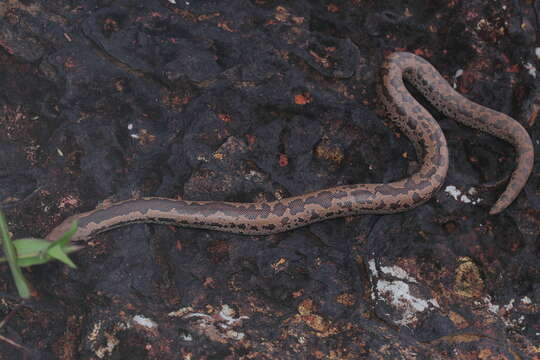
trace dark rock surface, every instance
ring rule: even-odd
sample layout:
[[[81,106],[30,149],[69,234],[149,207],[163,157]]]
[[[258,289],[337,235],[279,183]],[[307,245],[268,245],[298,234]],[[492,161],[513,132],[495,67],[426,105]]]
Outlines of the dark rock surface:
[[[70,1],[7,0],[0,2],[0,200],[15,238],[44,235],[68,215],[92,209],[105,199],[118,200],[139,196],[181,197],[192,200],[269,200],[341,184],[391,181],[403,177],[417,164],[412,144],[378,113],[375,98],[375,76],[384,55],[404,49],[426,57],[461,92],[477,102],[513,116],[528,129],[538,152],[540,89],[534,69],[540,65],[538,2],[526,0],[478,1],[383,1],[379,0],[311,1],[234,0],[230,1],[104,0]],[[450,145],[451,162],[446,184],[460,192],[456,199],[443,188],[431,201],[412,211],[396,215],[354,217],[329,221],[279,235],[254,237],[153,225],[136,225],[101,234],[73,258],[80,267],[74,270],[52,263],[25,271],[36,295],[0,330],[0,334],[28,348],[29,354],[0,341],[0,359],[540,359],[540,178],[538,162],[525,190],[511,207],[498,216],[488,216],[488,210],[502,190],[515,163],[511,145],[459,125],[435,112]],[[19,302],[6,265],[1,265],[0,314],[5,315]]]

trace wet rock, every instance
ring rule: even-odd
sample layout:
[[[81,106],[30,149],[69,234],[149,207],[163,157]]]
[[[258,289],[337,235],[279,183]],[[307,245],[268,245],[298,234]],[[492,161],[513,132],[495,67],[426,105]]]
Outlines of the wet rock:
[[[101,201],[146,196],[253,202],[278,199],[336,185],[387,182],[402,178],[418,169],[419,159],[408,139],[378,110],[375,92],[379,63],[392,51],[411,51],[429,60],[457,91],[480,103],[515,117],[530,133],[537,151],[540,134],[536,44],[538,3],[458,1],[360,1],[338,2],[239,0],[225,2],[133,0],[75,2],[10,0],[0,4],[0,201],[15,237],[43,236],[67,216],[95,208]],[[540,297],[538,163],[525,190],[511,207],[497,217],[486,212],[502,190],[516,161],[511,146],[488,135],[460,126],[420,100],[443,127],[450,147],[450,171],[443,188],[419,208],[400,214],[359,216],[330,220],[282,234],[256,237],[158,225],[134,225],[96,236],[75,259],[80,268],[73,270],[52,263],[25,271],[37,295],[2,328],[2,335],[25,346],[37,358],[89,359],[94,358],[313,358],[317,359],[400,358],[432,359],[463,358],[534,358],[537,354]],[[7,267],[2,264],[0,280],[1,314],[7,314],[17,301]],[[19,351],[0,341],[0,359],[21,357]]]

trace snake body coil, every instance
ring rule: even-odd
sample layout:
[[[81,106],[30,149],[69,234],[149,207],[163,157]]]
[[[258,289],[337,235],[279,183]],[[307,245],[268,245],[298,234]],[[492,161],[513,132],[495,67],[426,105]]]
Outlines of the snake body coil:
[[[534,157],[532,142],[527,132],[518,122],[506,115],[472,102],[455,91],[431,64],[422,58],[412,54],[399,52],[389,55],[382,66],[378,94],[385,111],[391,119],[414,144],[418,157],[422,162],[421,168],[410,177],[390,183],[362,184],[339,186],[272,202],[240,203],[209,201],[191,201],[162,198],[145,198],[125,201],[72,216],[53,229],[47,237],[51,241],[68,229],[72,221],[78,220],[79,227],[72,240],[86,240],[95,234],[132,223],[166,223],[178,226],[199,228],[243,234],[265,235],[289,230],[322,220],[358,214],[383,214],[405,211],[426,202],[442,186],[447,173],[449,160],[446,140],[441,129],[429,112],[416,101],[405,87],[403,79],[409,81],[439,111],[465,125],[487,132],[512,144],[516,149],[517,165],[505,190],[490,211],[490,215],[498,213],[511,204],[526,183],[532,169]]]

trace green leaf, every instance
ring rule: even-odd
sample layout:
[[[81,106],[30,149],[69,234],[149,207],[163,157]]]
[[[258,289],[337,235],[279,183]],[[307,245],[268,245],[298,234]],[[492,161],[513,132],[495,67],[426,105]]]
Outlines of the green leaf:
[[[67,255],[64,250],[64,248],[59,246],[56,246],[51,248],[47,251],[47,255],[62,262],[66,264],[70,267],[72,268],[76,268],[76,266],[72,261]]]
[[[29,286],[27,282],[17,261],[17,253],[15,248],[11,240],[8,229],[4,215],[0,210],[0,234],[2,239],[2,243],[3,251],[6,257],[17,289],[20,296],[25,299],[30,298],[31,295]]]
[[[76,220],[72,222],[70,229],[60,236],[60,238],[56,240],[52,243],[51,247],[57,245],[63,246],[67,244],[70,240],[72,236],[76,233],[78,225],[78,221]]]
[[[46,253],[44,249],[49,248],[50,242],[44,239],[28,238],[23,238],[12,241],[18,255],[17,260],[17,264],[21,267],[26,267],[43,264],[56,258]],[[67,254],[75,252],[83,248],[82,246],[76,245],[67,245],[62,247],[62,251]],[[0,263],[8,261],[5,257],[0,257]]]
[[[46,255],[56,259],[64,263],[73,268],[76,268],[76,266],[72,261],[67,255],[65,251],[66,245],[70,240],[72,236],[76,233],[77,227],[77,219],[71,225],[70,229],[66,232],[58,239],[53,242],[46,250]]]
[[[70,229],[58,239],[53,242],[38,238],[24,238],[13,241],[13,245],[17,256],[17,264],[21,267],[25,267],[42,264],[55,259],[65,263],[66,264],[71,267],[76,267],[67,254],[80,250],[83,246],[73,245],[66,245],[76,231],[77,227],[76,223],[73,223]],[[0,262],[6,262],[7,258],[0,258]]]
[[[46,263],[52,259],[46,255],[46,249],[50,246],[50,242],[46,240],[42,239],[34,238],[23,238],[13,241],[13,244],[16,250],[17,254],[17,262],[19,266],[24,267]]]

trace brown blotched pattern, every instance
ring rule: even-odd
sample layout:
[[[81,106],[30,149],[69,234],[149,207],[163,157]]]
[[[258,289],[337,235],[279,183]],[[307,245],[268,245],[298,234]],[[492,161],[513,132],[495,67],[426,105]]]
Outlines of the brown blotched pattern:
[[[404,84],[403,78],[415,86],[429,102],[446,115],[468,126],[484,131],[509,142],[515,147],[517,155],[517,166],[505,191],[491,209],[489,214],[496,214],[511,204],[526,183],[532,169],[534,154],[531,140],[525,129],[517,122],[508,116],[472,102],[455,91],[430,63],[414,54],[401,52],[389,55],[382,66],[378,94],[385,111],[391,119],[413,143],[419,158],[423,159],[421,168],[410,177],[390,183],[345,185],[273,202],[241,203],[206,201],[188,201],[163,198],[145,198],[120,202],[88,212],[72,216],[59,225],[46,238],[50,240],[55,239],[69,228],[72,221],[76,220],[80,223],[73,240],[86,240],[95,234],[117,227],[139,222],[162,223],[236,233],[262,235],[282,232],[326,219],[366,213],[393,213],[409,210],[427,201],[443,185],[448,169],[448,150],[445,137],[436,121],[410,94]]]

